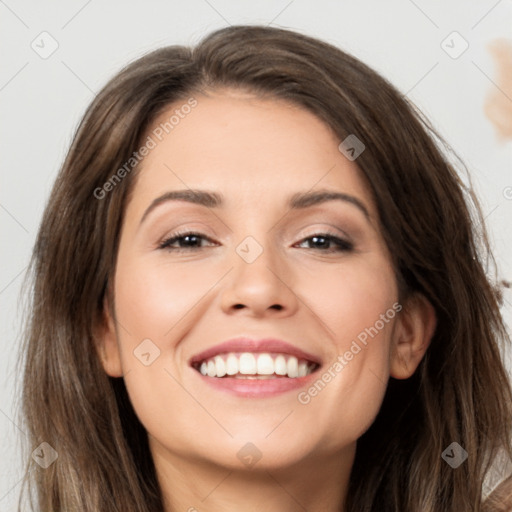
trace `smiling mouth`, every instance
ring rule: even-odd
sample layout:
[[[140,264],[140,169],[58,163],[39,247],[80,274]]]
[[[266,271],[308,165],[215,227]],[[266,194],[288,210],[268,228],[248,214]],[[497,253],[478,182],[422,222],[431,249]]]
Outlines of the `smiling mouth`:
[[[319,367],[317,363],[298,358],[289,354],[273,353],[256,353],[244,352],[240,353],[230,352],[232,353],[219,354],[213,357],[195,363],[191,366],[204,376],[214,378],[227,378],[260,380],[282,378],[297,378],[304,377],[316,371]]]

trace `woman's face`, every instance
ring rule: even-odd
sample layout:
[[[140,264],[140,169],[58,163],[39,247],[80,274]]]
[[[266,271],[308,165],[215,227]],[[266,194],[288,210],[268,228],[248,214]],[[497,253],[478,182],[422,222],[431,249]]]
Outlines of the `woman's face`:
[[[337,149],[341,141],[312,113],[278,100],[262,99],[232,91],[218,91],[210,96],[195,95],[198,104],[182,115],[167,136],[161,127],[184,102],[171,106],[146,135],[153,139],[124,215],[114,282],[116,324],[104,337],[103,366],[111,376],[123,375],[134,409],[149,434],[152,453],[161,459],[203,461],[237,469],[255,463],[264,468],[287,467],[306,459],[311,463],[353,455],[356,441],[372,423],[380,407],[393,364],[396,344],[406,330],[390,257],[379,230],[375,206],[354,161],[350,161]],[[218,346],[235,338],[248,338],[252,343]],[[338,194],[337,198],[322,200],[321,193]],[[296,377],[296,362],[301,372],[315,370],[307,375]],[[257,344],[270,339],[286,343]],[[179,191],[182,199],[170,196]]]

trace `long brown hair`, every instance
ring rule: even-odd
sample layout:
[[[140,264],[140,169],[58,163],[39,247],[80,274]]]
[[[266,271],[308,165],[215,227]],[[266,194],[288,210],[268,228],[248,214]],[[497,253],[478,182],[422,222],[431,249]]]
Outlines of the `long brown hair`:
[[[464,184],[442,149],[441,139],[403,95],[369,67],[334,46],[288,30],[254,26],[235,26],[213,32],[193,48],[171,46],[154,51],[125,67],[98,94],[84,115],[48,201],[35,246],[31,267],[31,303],[24,345],[23,419],[30,436],[30,450],[46,441],[59,455],[46,470],[29,463],[27,481],[39,511],[156,512],[164,509],[148,444],[146,433],[131,407],[123,381],[106,376],[95,349],[95,328],[102,320],[102,307],[115,267],[120,228],[127,199],[135,181],[138,164],[104,194],[95,193],[134,155],[151,123],[169,105],[205,91],[227,87],[290,101],[314,113],[335,131],[341,141],[353,133],[367,146],[356,162],[373,195],[385,239],[392,254],[402,294],[420,291],[433,305],[437,315],[437,328],[427,353],[414,375],[403,382],[391,378],[379,415],[366,433],[359,439],[346,502],[346,512],[380,511],[429,512],[481,511],[483,482],[500,450],[512,459],[512,392],[499,348],[510,342],[500,313],[498,294],[486,273],[490,271],[489,249],[480,210],[471,189]],[[454,441],[468,453],[467,460],[454,469],[441,456]]]

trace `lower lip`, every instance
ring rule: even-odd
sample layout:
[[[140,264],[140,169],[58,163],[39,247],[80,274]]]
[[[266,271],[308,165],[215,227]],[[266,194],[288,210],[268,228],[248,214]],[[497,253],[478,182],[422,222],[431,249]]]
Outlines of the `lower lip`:
[[[274,396],[301,388],[308,384],[316,377],[317,370],[312,373],[303,377],[291,378],[281,377],[266,379],[249,379],[228,377],[220,378],[204,376],[196,370],[194,371],[202,380],[206,384],[216,389],[233,394],[237,396],[249,398],[261,398]]]

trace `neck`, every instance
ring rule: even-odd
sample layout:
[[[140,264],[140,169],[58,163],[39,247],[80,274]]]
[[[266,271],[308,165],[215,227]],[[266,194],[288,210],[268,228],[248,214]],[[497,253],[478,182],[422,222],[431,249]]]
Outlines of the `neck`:
[[[267,512],[343,512],[350,473],[355,453],[355,444],[329,456],[331,458],[310,456],[286,467],[264,464],[263,458],[251,468],[242,466],[224,467],[207,461],[186,459],[166,450],[153,439],[150,443],[158,479],[164,499],[164,512],[224,512],[228,511],[249,512],[263,509]]]

